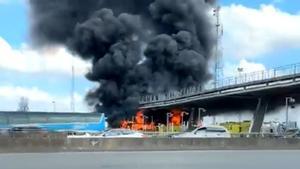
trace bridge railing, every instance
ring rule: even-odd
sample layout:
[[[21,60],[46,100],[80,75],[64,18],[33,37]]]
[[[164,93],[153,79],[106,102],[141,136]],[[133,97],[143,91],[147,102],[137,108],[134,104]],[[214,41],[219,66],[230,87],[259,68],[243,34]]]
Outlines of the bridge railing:
[[[300,63],[298,64],[296,64],[279,67],[272,69],[254,72],[248,73],[244,73],[237,76],[229,77],[218,81],[215,89],[221,88],[224,87],[238,85],[245,84],[251,82],[259,81],[268,80],[279,78],[281,77],[295,75],[300,73]]]
[[[291,76],[300,74],[300,63],[289,65],[288,65],[267,70],[260,71],[248,73],[242,73],[237,76],[234,76],[221,79],[211,85],[199,85],[193,86],[179,90],[175,90],[164,93],[153,95],[142,96],[140,99],[140,104],[146,104],[164,101],[167,101],[180,98],[194,96],[192,95],[196,95],[209,91],[216,91],[221,89],[225,87],[235,86],[239,86],[253,82],[257,82],[266,80],[270,80],[279,78],[287,76]]]

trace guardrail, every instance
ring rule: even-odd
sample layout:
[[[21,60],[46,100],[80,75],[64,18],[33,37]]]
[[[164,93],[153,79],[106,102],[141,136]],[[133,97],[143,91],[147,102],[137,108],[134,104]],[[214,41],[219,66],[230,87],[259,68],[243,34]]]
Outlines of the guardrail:
[[[243,84],[247,84],[251,82],[258,82],[268,80],[274,80],[287,76],[295,76],[295,77],[300,74],[300,63],[289,65],[288,65],[271,69],[269,70],[260,71],[249,73],[242,73],[237,76],[228,77],[217,81],[217,82],[207,86],[199,84],[200,85],[193,86],[186,88],[184,88],[178,91],[172,91],[155,95],[149,95],[140,97],[140,102],[139,100],[140,105],[158,102],[165,101],[167,101],[184,97],[187,97],[201,94],[208,91],[216,91],[225,87],[236,86],[242,86]]]

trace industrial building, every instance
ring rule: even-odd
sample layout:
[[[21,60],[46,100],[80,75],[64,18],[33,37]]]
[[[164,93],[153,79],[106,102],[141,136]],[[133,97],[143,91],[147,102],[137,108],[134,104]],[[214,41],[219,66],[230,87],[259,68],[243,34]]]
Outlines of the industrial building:
[[[33,127],[42,129],[47,131],[56,132],[99,132],[105,130],[106,126],[105,118],[104,114],[100,113],[59,113],[37,112],[20,112],[4,111],[0,111],[0,129],[10,129],[18,127],[20,128]]]

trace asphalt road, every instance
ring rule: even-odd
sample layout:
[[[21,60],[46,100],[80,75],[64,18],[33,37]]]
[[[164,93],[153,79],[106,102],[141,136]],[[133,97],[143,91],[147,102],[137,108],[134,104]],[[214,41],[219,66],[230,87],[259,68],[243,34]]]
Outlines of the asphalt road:
[[[0,154],[0,168],[3,169],[267,169],[300,168],[300,151],[182,151],[180,152],[108,152],[86,153],[60,153],[12,154]]]

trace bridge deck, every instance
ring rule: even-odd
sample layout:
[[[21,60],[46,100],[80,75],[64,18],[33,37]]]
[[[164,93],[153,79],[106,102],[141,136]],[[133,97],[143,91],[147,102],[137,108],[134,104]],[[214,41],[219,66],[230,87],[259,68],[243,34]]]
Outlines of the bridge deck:
[[[145,109],[150,108],[155,108],[164,107],[183,104],[191,102],[217,98],[227,96],[247,94],[255,92],[259,92],[263,93],[265,91],[280,88],[287,88],[300,85],[300,64],[296,64],[269,70],[267,71],[256,72],[248,74],[243,74],[239,76],[227,78],[219,82],[216,86],[204,89],[199,86],[183,89],[180,91],[174,91],[164,94],[148,96],[142,97],[140,101],[140,107]]]

